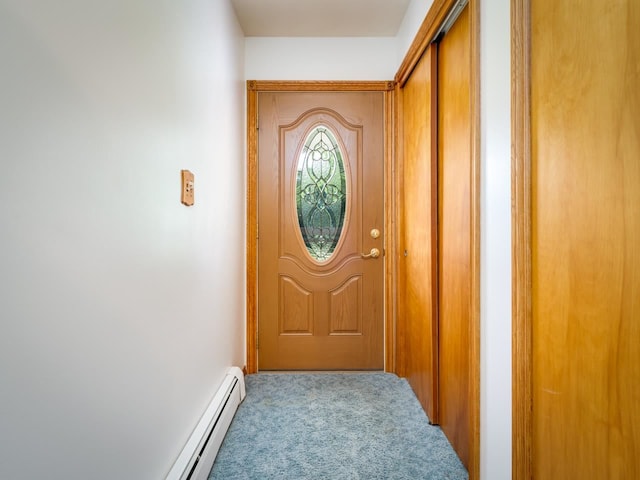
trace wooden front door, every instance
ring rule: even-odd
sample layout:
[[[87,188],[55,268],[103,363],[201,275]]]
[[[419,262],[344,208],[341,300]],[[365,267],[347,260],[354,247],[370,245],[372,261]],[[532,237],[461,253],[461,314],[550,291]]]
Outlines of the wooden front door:
[[[383,369],[383,273],[384,203],[383,199],[384,111],[383,92],[260,92],[258,98],[258,364],[259,370]]]

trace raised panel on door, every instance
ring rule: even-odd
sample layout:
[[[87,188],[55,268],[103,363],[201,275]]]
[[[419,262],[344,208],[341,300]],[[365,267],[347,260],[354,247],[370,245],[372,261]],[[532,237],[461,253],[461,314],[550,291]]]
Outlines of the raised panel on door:
[[[383,252],[383,94],[379,92],[320,93],[266,92],[259,95],[258,242],[258,324],[259,340],[258,365],[261,370],[381,369],[383,365],[383,256],[365,258],[363,254],[375,248]],[[382,235],[374,239],[369,232],[376,227]],[[279,325],[292,325],[286,332]]]
[[[279,275],[279,286],[279,302],[279,334],[312,335],[314,330],[313,313],[314,296],[313,292],[306,289],[292,278],[284,275]]]
[[[531,99],[532,238],[533,430],[533,478],[553,480],[572,478],[607,479],[640,479],[640,54],[640,3],[636,0],[609,2],[586,1],[578,3],[532,0]]]
[[[402,295],[399,308],[399,319],[401,335],[400,353],[402,374],[406,377],[432,423],[437,423],[438,338],[436,249],[437,243],[437,159],[435,131],[437,119],[436,110],[437,47],[432,45],[425,52],[403,88],[403,195],[402,200],[403,222],[403,241],[401,245],[400,270],[403,280]]]
[[[334,335],[347,334],[358,335],[362,335],[362,275],[354,275],[345,282],[329,292],[330,298],[330,319],[329,334]]]
[[[439,422],[445,434],[466,467],[469,463],[470,429],[469,419],[470,331],[471,245],[471,159],[470,54],[469,9],[468,5],[439,43],[438,54],[438,259],[439,367],[438,383],[439,403]]]

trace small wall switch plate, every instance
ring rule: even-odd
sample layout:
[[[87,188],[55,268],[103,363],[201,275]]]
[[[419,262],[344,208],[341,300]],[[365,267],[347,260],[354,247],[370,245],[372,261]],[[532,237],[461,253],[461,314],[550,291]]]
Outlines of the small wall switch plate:
[[[188,170],[181,170],[181,183],[182,187],[181,200],[182,204],[188,206],[192,206],[194,203],[194,174]]]

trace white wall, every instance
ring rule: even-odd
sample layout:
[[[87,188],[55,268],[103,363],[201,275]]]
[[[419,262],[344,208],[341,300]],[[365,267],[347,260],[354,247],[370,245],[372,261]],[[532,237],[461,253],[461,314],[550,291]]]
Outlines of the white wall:
[[[254,80],[392,80],[397,70],[397,45],[394,37],[367,38],[363,37],[312,37],[246,37],[245,68],[246,78]]]
[[[411,0],[408,7],[396,37],[397,51],[396,70],[400,65],[404,58],[416,35],[425,18],[427,13],[434,0]]]
[[[228,1],[199,0],[168,2],[146,0],[0,0],[0,479],[159,479],[165,476],[220,383],[228,366],[244,364],[244,39]],[[190,208],[180,205],[179,180],[183,167],[195,173],[196,205]]]
[[[510,13],[508,0],[484,0],[480,2],[481,14],[481,222],[481,423],[480,466],[482,479],[491,480],[511,479],[511,280],[510,115]],[[246,72],[249,79],[314,79],[314,75],[321,79],[392,79],[434,0],[412,0],[395,40],[395,55],[385,49],[385,55],[378,56],[379,63],[374,72],[369,58],[378,52],[352,52],[348,39],[311,39],[307,45],[297,38],[271,40],[263,38],[247,38]],[[282,53],[313,46],[331,45],[331,51],[343,52],[336,63],[324,62],[322,72],[315,66],[300,62],[297,56]],[[352,65],[348,68],[348,57],[352,57]]]
[[[480,67],[481,71],[481,285],[481,407],[480,411],[481,433],[481,478],[489,480],[511,480],[512,418],[511,343],[511,184],[510,47],[510,0],[482,0],[481,5]]]

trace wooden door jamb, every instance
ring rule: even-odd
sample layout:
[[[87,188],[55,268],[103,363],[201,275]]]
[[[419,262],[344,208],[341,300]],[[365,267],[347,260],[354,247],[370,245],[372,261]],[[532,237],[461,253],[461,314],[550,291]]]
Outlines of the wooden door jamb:
[[[533,434],[532,358],[531,239],[531,151],[530,106],[531,77],[530,60],[531,31],[530,0],[513,0],[511,12],[511,103],[512,157],[511,161],[512,209],[512,364],[512,380],[513,384],[512,399],[512,476],[514,480],[528,480],[532,478],[533,452],[532,448]]]

